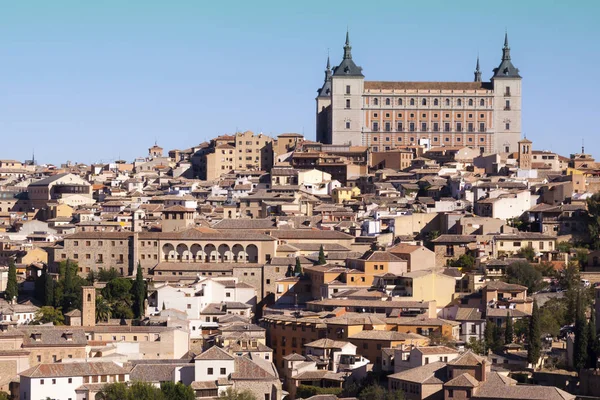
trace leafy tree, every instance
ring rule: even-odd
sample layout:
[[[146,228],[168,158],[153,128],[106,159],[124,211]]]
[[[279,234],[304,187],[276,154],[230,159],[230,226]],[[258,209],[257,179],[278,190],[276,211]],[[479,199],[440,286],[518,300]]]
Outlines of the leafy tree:
[[[530,319],[528,341],[529,343],[527,357],[529,363],[536,365],[541,355],[541,337],[539,309],[538,307],[537,300],[534,300],[532,314]]]
[[[47,271],[47,268],[44,268],[43,276],[44,288],[44,293],[43,304],[47,306],[54,306],[54,281],[50,275]]]
[[[495,346],[495,328],[496,326],[491,320],[487,319],[486,322],[484,331],[485,351],[486,353],[493,349]]]
[[[18,297],[18,287],[16,270],[16,266],[14,260],[10,258],[9,265],[8,273],[7,286],[5,292],[5,296],[6,300],[10,302],[14,298]]]
[[[588,357],[587,352],[588,345],[587,342],[588,336],[585,312],[581,295],[577,297],[576,317],[574,330],[575,336],[573,355],[573,364],[577,371],[586,366]]]
[[[9,400],[10,398],[8,393],[4,392],[0,392],[0,400]]]
[[[165,400],[195,400],[195,394],[193,389],[189,386],[185,385],[180,382],[176,383],[170,382],[162,382],[160,388],[163,394]]]
[[[106,322],[112,317],[112,312],[110,304],[101,296],[96,296],[96,315],[95,317],[97,322]]]
[[[124,302],[130,305],[131,303],[131,290],[133,285],[131,280],[126,278],[115,278],[108,282],[102,290],[102,294],[105,299],[111,303]]]
[[[255,395],[251,392],[247,390],[241,391],[236,390],[230,387],[228,387],[225,391],[220,394],[218,398],[222,400],[258,400]]]
[[[584,269],[587,264],[588,258],[588,250],[586,249],[577,249],[575,257],[576,260],[580,269]]]
[[[136,381],[129,385],[128,394],[128,400],[163,400],[164,398],[162,391],[151,383],[139,381]]]
[[[527,287],[529,292],[532,293],[540,290],[543,286],[543,281],[542,274],[538,271],[528,262],[519,261],[508,266],[506,270],[506,281],[509,283],[522,285]]]
[[[597,360],[598,356],[600,353],[599,344],[596,331],[596,325],[595,310],[592,306],[591,313],[591,317],[587,326],[587,357],[586,368],[596,368]]]
[[[471,255],[467,254],[462,254],[458,259],[450,261],[450,266],[453,267],[458,268],[464,273],[469,272],[473,270],[475,265],[475,258]]]
[[[118,383],[113,383],[105,385],[102,389],[96,396],[96,400],[119,400],[128,399],[128,393],[129,389],[126,383],[120,382],[116,382]]]
[[[111,268],[107,270],[105,269],[100,269],[97,274],[97,277],[98,281],[104,282],[108,282],[119,277],[119,273],[118,272],[115,268],[111,267]]]
[[[396,390],[392,391],[377,384],[373,384],[363,388],[359,394],[358,397],[359,400],[404,400],[404,394],[402,390]]]
[[[560,332],[560,328],[566,324],[567,302],[565,298],[552,298],[545,303],[540,309],[540,330],[542,335],[546,335],[548,334],[557,337]]]
[[[557,250],[562,253],[569,253],[573,246],[570,242],[566,241],[562,241],[564,242],[559,242],[556,247]]]
[[[51,306],[43,306],[36,312],[35,317],[34,324],[42,324],[51,323],[55,325],[64,325],[64,316],[60,310]]]
[[[588,221],[588,231],[590,242],[590,249],[596,250],[600,248],[600,193],[597,193],[587,199]]]
[[[145,308],[144,304],[146,299],[146,284],[144,280],[141,265],[138,261],[136,277],[133,287],[134,306],[135,316],[138,318],[144,318]]]
[[[536,256],[536,253],[534,249],[530,246],[522,248],[518,251],[517,250],[516,256],[520,258],[524,258],[528,260],[529,262],[533,262]]]
[[[475,353],[481,355],[485,355],[485,343],[483,340],[479,340],[473,337],[471,337],[468,343],[466,343],[465,347],[471,350]]]
[[[527,338],[529,334],[529,320],[527,319],[519,319],[514,323],[513,327],[514,335],[520,342],[523,339]]]
[[[77,276],[77,264],[73,264],[67,259],[64,269],[64,278],[62,283],[63,291],[63,301],[62,308],[65,313],[75,308],[77,301],[77,293],[74,286],[75,282],[75,276]]]
[[[504,334],[505,338],[504,339],[505,344],[509,344],[513,343],[514,333],[512,319],[510,316],[510,312],[507,312],[506,325]]]
[[[92,284],[97,281],[98,281],[98,275],[94,270],[90,270],[87,275],[86,280],[91,284]]]
[[[327,263],[324,251],[323,245],[321,245],[319,250],[318,261],[318,265],[324,265]]]
[[[555,275],[555,271],[554,266],[551,262],[547,261],[543,261],[541,262],[533,265],[535,269],[541,273],[543,277],[550,277]]]
[[[298,276],[302,275],[303,272],[301,264],[299,257],[296,257],[294,273]]]
[[[114,303],[112,307],[112,314],[115,318],[126,319],[133,319],[134,317],[134,313],[130,305],[126,304],[127,303],[117,302],[119,303]]]

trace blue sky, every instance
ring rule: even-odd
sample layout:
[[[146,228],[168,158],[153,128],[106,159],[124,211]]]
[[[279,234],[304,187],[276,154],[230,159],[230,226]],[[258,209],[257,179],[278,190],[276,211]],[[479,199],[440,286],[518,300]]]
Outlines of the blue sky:
[[[513,61],[523,76],[523,130],[538,149],[548,149],[567,155],[580,150],[582,137],[588,151],[600,157],[600,126],[594,121],[600,106],[600,80],[596,72],[600,59],[600,25],[594,20],[600,13],[599,1],[506,0],[493,2],[464,0],[378,1],[205,1],[201,0],[141,1],[105,1],[27,0],[0,3],[0,158],[28,159],[34,147],[38,161],[58,163],[68,160],[90,163],[143,156],[155,140],[167,149],[188,147],[220,134],[249,130],[274,135],[285,132],[300,132],[314,139],[315,90],[321,85],[328,48],[334,64],[340,61],[346,26],[350,28],[353,56],[369,80],[446,81],[471,80],[478,52],[486,80],[500,61],[504,30],[508,29]]]

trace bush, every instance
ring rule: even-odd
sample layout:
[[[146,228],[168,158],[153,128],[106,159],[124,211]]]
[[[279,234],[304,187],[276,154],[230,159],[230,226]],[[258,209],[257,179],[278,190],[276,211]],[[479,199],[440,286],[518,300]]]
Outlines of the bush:
[[[331,394],[337,396],[341,394],[342,390],[341,388],[323,388],[314,386],[306,385],[299,385],[296,392],[296,398],[303,398],[305,399],[316,395]]]

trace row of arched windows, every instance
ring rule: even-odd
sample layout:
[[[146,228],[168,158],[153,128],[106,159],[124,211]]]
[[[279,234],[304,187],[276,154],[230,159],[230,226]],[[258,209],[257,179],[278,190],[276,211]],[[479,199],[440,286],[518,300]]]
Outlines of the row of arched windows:
[[[391,106],[392,102],[391,98],[386,98],[384,102],[385,106]],[[467,103],[469,107],[470,106],[475,106],[475,99],[468,99]],[[413,98],[409,99],[409,106],[415,106],[417,101]],[[426,98],[421,99],[421,106],[427,106],[428,102]],[[463,104],[462,99],[456,99],[456,106],[462,106]],[[403,105],[403,99],[398,97],[397,102],[398,107]],[[449,98],[445,98],[445,106],[451,106],[451,101]],[[433,106],[439,106],[439,99],[435,98],[437,99],[433,99]],[[379,98],[373,98],[373,105],[379,105]],[[485,100],[480,98],[479,104],[481,107],[485,106]]]

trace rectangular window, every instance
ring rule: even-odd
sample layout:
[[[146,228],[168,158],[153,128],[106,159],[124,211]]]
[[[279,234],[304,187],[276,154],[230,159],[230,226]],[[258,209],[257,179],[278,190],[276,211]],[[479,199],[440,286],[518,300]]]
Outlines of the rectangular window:
[[[345,125],[346,129],[350,129],[350,121],[346,121]]]
[[[481,122],[480,124],[479,122],[479,132],[485,132],[485,123]]]
[[[509,110],[511,109],[510,104],[510,100],[506,100],[505,105],[505,110]]]
[[[379,131],[379,126],[378,122],[373,122],[373,131]]]
[[[410,122],[409,127],[409,131],[414,132],[415,130],[415,124],[414,122]]]
[[[421,131],[425,131],[423,132],[427,131],[427,125],[424,121],[422,124],[421,122]]]
[[[351,89],[350,85],[346,85],[346,94],[350,94],[351,93]]]
[[[510,130],[510,123],[505,123],[505,130]]]
[[[474,127],[472,122],[469,122],[468,125],[468,132],[472,132],[474,131]]]
[[[209,375],[213,375],[213,368],[208,368],[207,370],[207,374]]]
[[[226,368],[220,368],[220,374],[222,375],[226,375]]]
[[[391,123],[389,122],[385,122],[385,130],[386,132],[390,132],[391,130]]]
[[[446,132],[450,132],[450,123],[446,122],[444,125],[444,131]]]
[[[439,130],[439,123],[435,122],[433,124],[433,130],[434,132],[438,132]]]
[[[505,92],[505,96],[510,96],[511,94],[510,87],[508,86],[504,89],[506,89]]]
[[[458,122],[456,124],[456,130],[457,132],[461,132],[462,130],[462,123]]]
[[[346,107],[347,109],[350,108],[350,99],[346,99]]]

